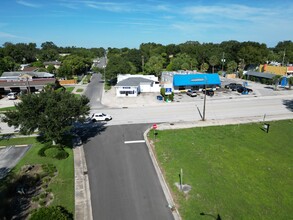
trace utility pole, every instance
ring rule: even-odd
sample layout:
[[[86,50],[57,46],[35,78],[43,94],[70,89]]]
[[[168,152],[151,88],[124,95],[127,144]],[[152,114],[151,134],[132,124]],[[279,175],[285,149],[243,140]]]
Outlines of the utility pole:
[[[144,56],[142,54],[142,71],[144,74]]]
[[[202,121],[205,121],[205,117],[206,105],[206,96],[207,90],[206,92],[207,84],[207,80],[205,77],[205,89],[204,98],[203,113]]]
[[[222,66],[222,72],[224,70],[224,66],[225,60],[224,55],[225,57],[225,53],[223,51],[222,60],[221,58]]]
[[[286,49],[284,49],[283,58],[282,62],[282,66],[284,66],[285,53]]]
[[[104,59],[104,63],[105,61],[103,68],[104,66],[104,81],[106,81],[105,74],[105,70],[107,62],[107,50],[105,50]]]

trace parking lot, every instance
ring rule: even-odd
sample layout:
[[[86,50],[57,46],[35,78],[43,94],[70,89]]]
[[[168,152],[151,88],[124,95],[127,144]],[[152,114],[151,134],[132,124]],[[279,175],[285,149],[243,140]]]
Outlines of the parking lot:
[[[11,168],[13,168],[24,155],[29,148],[31,146],[8,146],[4,147],[0,147],[0,180],[4,177],[5,177],[8,172],[9,172]]]
[[[289,90],[286,88],[279,88],[276,92],[273,85],[266,85],[240,79],[227,79],[221,76],[221,88],[216,90],[213,97],[207,96],[207,99],[211,99],[215,100],[220,99],[237,99],[253,97],[275,96],[282,95],[293,95],[293,89]],[[116,97],[115,93],[115,89],[113,86],[111,89],[103,94],[102,103],[109,107],[115,107],[120,108],[127,107],[144,106],[148,106],[163,105],[167,103],[157,100],[157,96],[161,94],[157,93],[142,93],[137,97]],[[237,83],[243,85],[244,81],[247,83],[247,87],[254,91],[246,95],[241,94],[236,91],[232,91],[224,88],[226,84],[233,83]],[[198,97],[191,97],[184,93],[178,93],[174,94],[174,102],[191,102],[205,98],[203,92],[198,92]]]

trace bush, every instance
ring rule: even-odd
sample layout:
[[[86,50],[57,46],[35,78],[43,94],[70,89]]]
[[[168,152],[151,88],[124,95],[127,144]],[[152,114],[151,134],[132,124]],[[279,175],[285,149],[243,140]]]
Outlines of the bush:
[[[60,145],[49,145],[42,148],[38,151],[39,156],[45,157],[45,156],[61,160],[62,159],[66,159],[69,155],[64,149],[64,147]]]
[[[53,147],[45,150],[45,154],[47,157],[56,158],[56,157],[58,154],[60,150],[57,148]]]
[[[71,220],[73,219],[73,215],[67,211],[64,207],[60,206],[53,206],[49,207],[43,207],[33,212],[30,218],[30,220],[38,220],[42,219],[51,220]]]
[[[55,158],[59,160],[65,159],[70,155],[63,149],[59,151]]]
[[[40,200],[39,203],[40,206],[45,206],[46,205],[46,201],[44,200]]]

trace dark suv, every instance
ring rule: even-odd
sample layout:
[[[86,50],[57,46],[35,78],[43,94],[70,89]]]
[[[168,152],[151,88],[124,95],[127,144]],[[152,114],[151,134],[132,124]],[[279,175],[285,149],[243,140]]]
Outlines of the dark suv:
[[[202,90],[204,95],[206,92],[206,95],[211,96],[211,97],[214,96],[214,91],[211,89],[207,89],[209,90]]]
[[[237,90],[237,92],[244,94],[247,94],[251,92],[253,92],[253,90],[249,88],[241,86],[241,88],[240,86]]]
[[[231,84],[225,85],[225,88],[230,89],[233,91],[237,91],[238,87],[239,88],[243,86],[241,84],[233,83],[229,83]]]

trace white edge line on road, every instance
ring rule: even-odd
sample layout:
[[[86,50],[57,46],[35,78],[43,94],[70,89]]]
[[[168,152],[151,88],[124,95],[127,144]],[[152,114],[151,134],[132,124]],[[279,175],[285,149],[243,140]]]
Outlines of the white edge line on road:
[[[133,141],[127,141],[123,142],[126,144],[137,143],[145,143],[145,140],[135,140]]]

